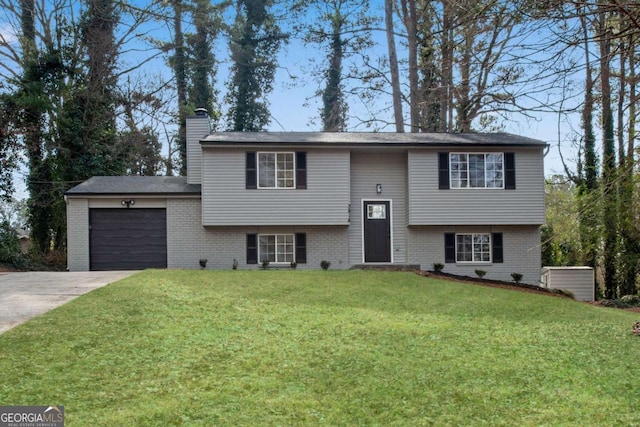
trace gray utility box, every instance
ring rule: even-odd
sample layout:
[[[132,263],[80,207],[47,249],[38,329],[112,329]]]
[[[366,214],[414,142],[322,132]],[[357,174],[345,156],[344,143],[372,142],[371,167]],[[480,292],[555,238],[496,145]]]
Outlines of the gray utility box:
[[[575,266],[571,267],[543,267],[541,274],[541,286],[547,288],[570,290],[574,295],[576,300],[585,301],[595,301],[594,282],[594,275],[593,268],[584,266]]]

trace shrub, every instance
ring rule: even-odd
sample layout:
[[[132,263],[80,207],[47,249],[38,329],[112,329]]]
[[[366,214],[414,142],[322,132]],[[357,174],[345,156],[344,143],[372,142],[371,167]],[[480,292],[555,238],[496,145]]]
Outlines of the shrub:
[[[612,299],[604,299],[599,301],[602,306],[613,308],[629,308],[632,306],[631,305],[620,300]]]
[[[292,269],[296,269],[297,265],[298,264],[294,261],[293,260],[290,264],[290,265]]]
[[[627,295],[617,299],[604,299],[600,300],[600,304],[606,307],[619,308],[629,308],[638,306],[640,303],[640,299],[635,295]]]
[[[625,295],[620,298],[620,301],[627,304],[634,306],[640,305],[640,297],[637,295]]]
[[[264,259],[261,263],[263,269],[266,270],[268,267],[270,263],[268,259]]]
[[[46,267],[47,270],[51,270],[62,271],[66,270],[67,264],[67,257],[66,250],[59,248],[50,251],[43,255],[37,257],[32,253],[30,257],[34,263],[39,262],[43,263]]]
[[[21,256],[20,252],[19,239],[17,232],[13,229],[7,221],[0,223],[0,262],[9,264],[10,265],[14,265],[17,261],[18,263]]]
[[[515,283],[518,284],[519,284],[523,277],[523,274],[514,272],[515,273],[511,273],[511,276]]]
[[[234,258],[233,262],[232,267],[233,270],[237,270],[238,268],[238,263],[237,259]]]
[[[199,260],[199,264],[201,268],[201,269],[205,269],[206,267],[206,263],[207,265],[208,260],[203,258]]]
[[[555,289],[554,291],[561,295],[563,295],[573,299],[575,299],[575,293],[568,289]]]
[[[328,270],[330,266],[330,261],[324,260],[322,261],[321,261],[320,265],[323,270]]]
[[[433,267],[434,272],[439,273],[444,269],[444,264],[440,263],[435,263],[434,262]]]
[[[483,278],[485,276],[487,272],[483,270],[479,269],[476,269],[475,271],[476,275],[480,278]]]

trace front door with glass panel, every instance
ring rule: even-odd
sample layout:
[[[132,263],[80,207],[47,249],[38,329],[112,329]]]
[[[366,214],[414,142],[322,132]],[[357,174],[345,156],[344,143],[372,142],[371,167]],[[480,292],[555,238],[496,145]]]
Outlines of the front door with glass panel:
[[[390,201],[364,201],[363,205],[364,263],[376,263],[391,262],[391,222]]]

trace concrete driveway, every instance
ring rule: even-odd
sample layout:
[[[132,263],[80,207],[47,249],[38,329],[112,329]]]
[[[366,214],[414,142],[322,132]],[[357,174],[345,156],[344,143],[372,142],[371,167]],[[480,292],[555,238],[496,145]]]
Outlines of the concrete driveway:
[[[0,273],[0,333],[4,332],[23,322],[46,312],[92,290],[132,275],[136,271],[107,271],[103,272],[34,272]]]

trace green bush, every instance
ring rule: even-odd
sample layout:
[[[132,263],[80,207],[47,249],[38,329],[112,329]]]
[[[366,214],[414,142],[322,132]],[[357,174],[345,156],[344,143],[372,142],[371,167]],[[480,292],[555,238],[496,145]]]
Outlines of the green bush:
[[[444,264],[440,263],[435,263],[434,262],[433,267],[434,272],[439,273],[444,269]]]
[[[475,271],[476,275],[480,278],[483,278],[485,276],[487,272],[483,270],[479,269],[476,269]]]
[[[629,308],[633,306],[620,300],[610,299],[599,300],[602,306],[614,308]]]
[[[573,299],[575,299],[575,295],[574,292],[568,289],[554,289],[555,292],[561,295],[563,295]]]
[[[328,270],[330,266],[330,261],[324,260],[322,261],[321,261],[320,265],[323,270]]]
[[[19,237],[16,231],[11,227],[7,221],[0,223],[0,263],[5,263],[13,266],[14,264],[18,263],[21,257],[20,250]]]
[[[618,299],[604,299],[600,300],[601,305],[606,307],[621,308],[628,308],[635,307],[640,305],[640,298],[636,295],[626,295]]]
[[[620,298],[620,301],[627,304],[634,306],[640,305],[640,297],[637,295],[625,295]]]
[[[511,273],[511,276],[515,283],[518,284],[519,284],[523,277],[523,274],[514,272],[515,273]]]

